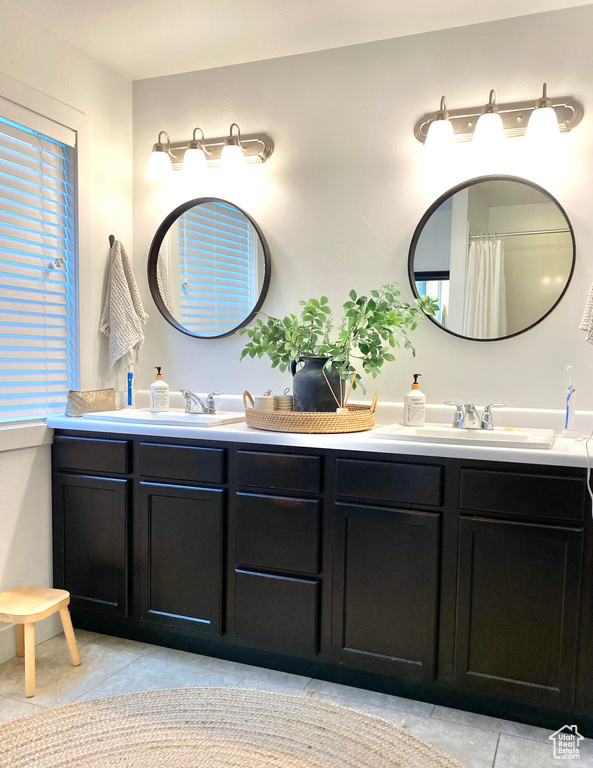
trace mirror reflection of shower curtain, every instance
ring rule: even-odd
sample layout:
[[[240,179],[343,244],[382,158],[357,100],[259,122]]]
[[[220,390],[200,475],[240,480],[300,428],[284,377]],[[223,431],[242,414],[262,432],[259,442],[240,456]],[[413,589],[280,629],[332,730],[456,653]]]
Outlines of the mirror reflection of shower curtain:
[[[463,326],[462,331],[463,335],[481,339],[497,338],[506,335],[507,324],[506,301],[506,288],[504,270],[504,249],[502,239],[498,236],[486,236],[472,239],[471,238],[467,262],[464,301]]]

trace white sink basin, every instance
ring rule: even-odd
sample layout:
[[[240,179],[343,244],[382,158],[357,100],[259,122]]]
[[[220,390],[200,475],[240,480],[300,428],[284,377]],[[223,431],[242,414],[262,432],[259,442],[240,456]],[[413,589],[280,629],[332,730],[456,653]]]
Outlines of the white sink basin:
[[[441,424],[428,423],[422,427],[414,427],[395,424],[373,430],[367,434],[372,438],[406,440],[412,441],[478,445],[482,446],[505,447],[520,447],[550,449],[555,436],[554,430],[548,429],[535,429],[500,427],[489,430],[476,430],[460,429]]]
[[[244,421],[244,414],[236,411],[219,411],[214,414],[187,413],[183,410],[172,409],[166,412],[153,413],[148,409],[124,409],[120,410],[83,414],[83,418],[96,421],[104,421],[121,423],[126,422],[138,424],[152,424],[191,427],[209,427]]]

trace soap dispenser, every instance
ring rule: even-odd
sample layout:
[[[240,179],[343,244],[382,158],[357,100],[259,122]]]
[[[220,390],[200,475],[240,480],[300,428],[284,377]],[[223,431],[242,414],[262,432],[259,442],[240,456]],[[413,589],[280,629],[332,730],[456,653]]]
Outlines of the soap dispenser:
[[[161,372],[161,366],[156,367],[157,373],[155,381],[150,385],[150,412],[164,412],[169,411],[169,386],[163,379]]]
[[[403,423],[407,426],[425,426],[425,416],[426,396],[420,390],[418,379],[421,374],[414,374],[414,381],[411,386],[411,390],[404,396],[404,418]]]

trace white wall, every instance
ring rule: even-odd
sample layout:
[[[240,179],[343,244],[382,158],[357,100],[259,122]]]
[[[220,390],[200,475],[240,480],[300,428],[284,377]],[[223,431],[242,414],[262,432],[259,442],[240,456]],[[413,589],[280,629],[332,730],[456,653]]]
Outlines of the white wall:
[[[579,408],[593,408],[593,389],[585,386],[593,374],[593,354],[578,327],[593,273],[588,246],[593,234],[593,187],[587,162],[593,155],[593,48],[590,44],[592,6],[291,57],[134,82],[134,254],[150,318],[142,360],[141,387],[150,384],[153,365],[161,365],[171,388],[263,391],[272,385],[276,391],[291,383],[263,360],[236,362],[244,339],[236,335],[219,341],[194,340],[166,325],[149,297],[144,271],[150,241],[160,221],[174,206],[191,197],[218,194],[245,208],[259,222],[269,242],[274,271],[264,311],[277,315],[298,308],[298,300],[326,293],[335,305],[346,299],[350,287],[361,291],[398,279],[408,300],[407,253],[413,231],[422,214],[439,195],[461,181],[487,172],[524,176],[547,188],[565,207],[575,229],[578,250],[576,272],[567,295],[551,316],[530,332],[507,341],[480,343],[454,338],[427,321],[414,336],[417,358],[402,353],[399,362],[386,367],[375,387],[382,399],[401,399],[415,371],[423,372],[423,389],[433,403],[449,398],[485,403],[499,400],[515,406],[562,407],[566,364],[574,364]],[[415,121],[446,94],[451,108],[483,104],[494,86],[500,102],[537,98],[545,80],[552,95],[572,95],[585,105],[585,117],[576,130],[562,138],[559,158],[531,158],[522,139],[508,141],[508,155],[500,160],[475,157],[470,145],[459,145],[449,166],[430,166],[412,132]],[[275,152],[266,165],[247,168],[251,184],[242,190],[226,187],[215,170],[201,186],[185,191],[177,180],[168,190],[143,179],[145,163],[159,130],[166,129],[174,140],[186,139],[197,124],[210,136],[224,135],[233,120],[246,132],[266,131],[274,140]]]
[[[131,247],[132,228],[131,207],[132,192],[131,165],[131,83],[8,3],[0,0],[0,73],[21,82],[33,100],[51,98],[89,116],[84,128],[87,144],[81,168],[81,304],[81,387],[90,388],[108,385],[107,348],[98,331],[104,279],[108,257],[108,235],[112,232]],[[0,590],[23,584],[51,585],[51,533],[50,450],[48,445],[9,450],[7,435],[0,435]],[[0,624],[0,661],[15,654],[15,628]],[[56,632],[56,623],[49,619],[39,624],[37,641]]]

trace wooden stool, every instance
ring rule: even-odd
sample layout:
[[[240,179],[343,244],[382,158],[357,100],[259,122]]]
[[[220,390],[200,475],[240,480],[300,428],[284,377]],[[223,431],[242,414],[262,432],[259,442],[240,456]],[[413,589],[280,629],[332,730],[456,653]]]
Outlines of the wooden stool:
[[[25,689],[27,697],[33,697],[35,693],[35,634],[34,623],[59,611],[73,666],[79,666],[81,661],[68,608],[70,594],[67,590],[30,586],[13,588],[0,593],[0,621],[18,624],[17,647],[17,655],[25,658]]]

